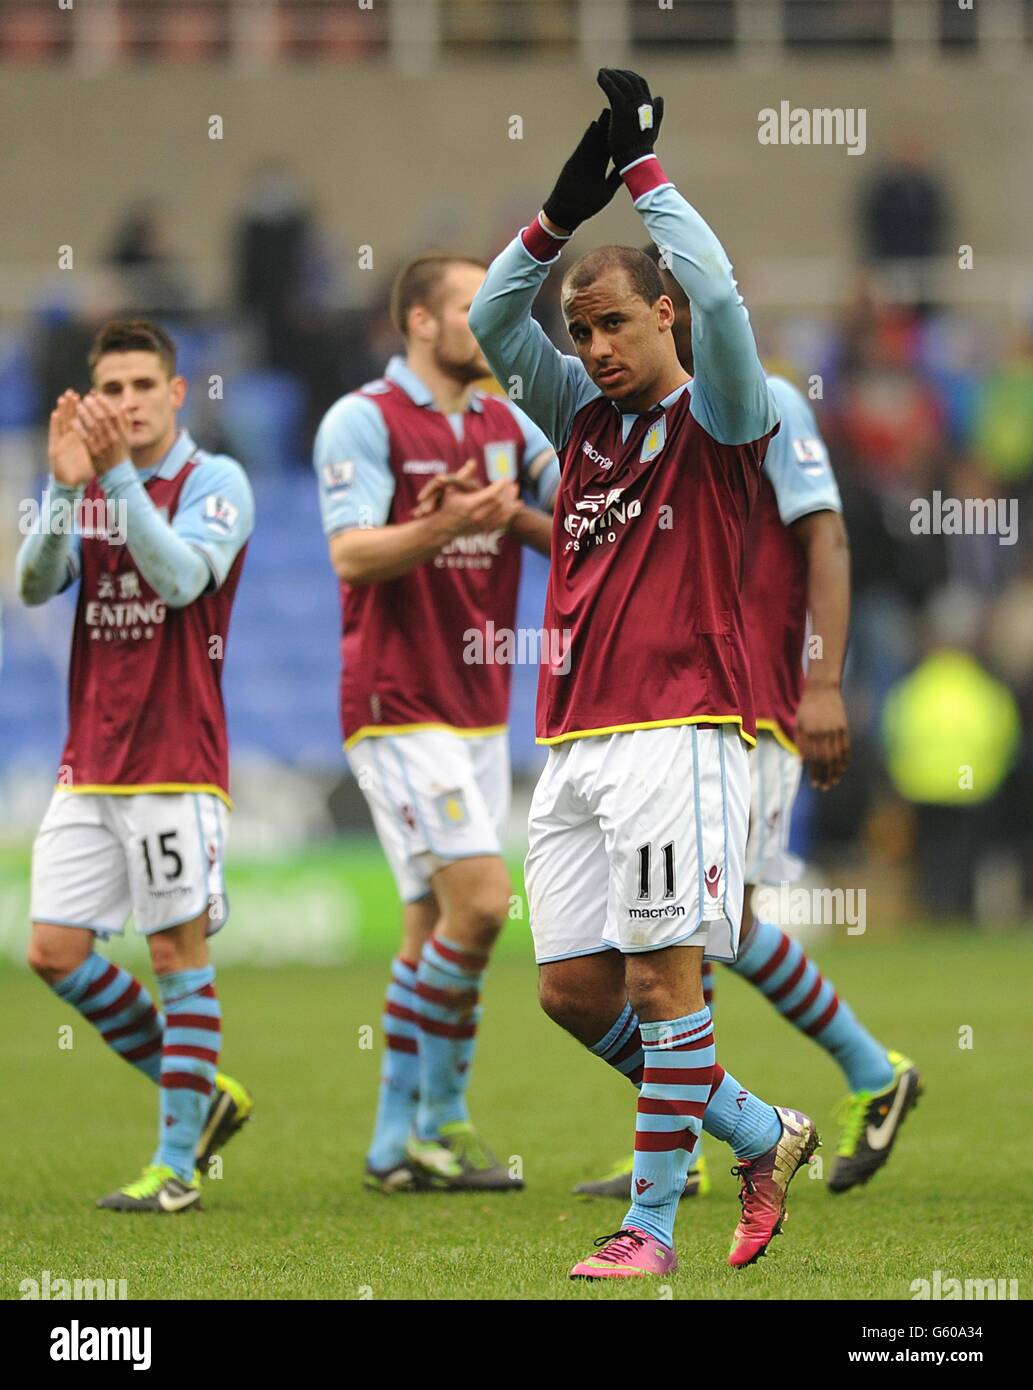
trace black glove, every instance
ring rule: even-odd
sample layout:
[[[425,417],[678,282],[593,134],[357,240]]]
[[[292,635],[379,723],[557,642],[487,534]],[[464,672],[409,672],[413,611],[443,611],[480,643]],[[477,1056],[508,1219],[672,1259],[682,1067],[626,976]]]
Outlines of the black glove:
[[[598,213],[610,202],[622,181],[616,169],[607,177],[606,170],[610,155],[610,110],[605,110],[588,127],[575,150],[565,164],[553,189],[542,208],[551,222],[568,232],[573,232],[579,224]]]
[[[612,114],[609,130],[609,147],[616,170],[625,168],[636,159],[652,154],[663,116],[663,97],[651,97],[648,82],[634,71],[602,68],[597,75],[597,81],[609,100]],[[652,123],[643,129],[639,111],[644,107],[652,108]]]

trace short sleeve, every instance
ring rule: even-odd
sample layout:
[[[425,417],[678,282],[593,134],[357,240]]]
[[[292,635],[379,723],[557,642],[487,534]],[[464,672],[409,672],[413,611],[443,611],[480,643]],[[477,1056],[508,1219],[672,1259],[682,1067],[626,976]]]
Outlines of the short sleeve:
[[[327,536],[344,529],[385,525],[389,514],[395,484],[389,461],[389,438],[383,416],[374,402],[359,395],[349,395],[336,402],[323,418],[315,439],[313,462],[317,477],[324,532]]]
[[[216,590],[223,584],[234,562],[253,531],[255,516],[254,498],[247,475],[239,463],[227,456],[206,456],[193,470],[185,483],[172,524],[175,533],[202,553],[212,573]]]
[[[771,440],[764,461],[763,470],[774,490],[781,520],[786,526],[813,512],[827,510],[842,512],[841,499],[826,447],[809,404],[795,387],[780,377],[769,377],[768,382],[781,416],[781,429]]]

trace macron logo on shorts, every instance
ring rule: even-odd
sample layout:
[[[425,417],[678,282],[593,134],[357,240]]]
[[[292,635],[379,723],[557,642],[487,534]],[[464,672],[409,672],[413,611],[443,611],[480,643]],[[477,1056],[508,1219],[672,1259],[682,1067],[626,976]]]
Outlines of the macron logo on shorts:
[[[707,890],[711,897],[717,898],[719,894],[719,889],[722,872],[721,868],[715,865],[706,871],[704,878]]]

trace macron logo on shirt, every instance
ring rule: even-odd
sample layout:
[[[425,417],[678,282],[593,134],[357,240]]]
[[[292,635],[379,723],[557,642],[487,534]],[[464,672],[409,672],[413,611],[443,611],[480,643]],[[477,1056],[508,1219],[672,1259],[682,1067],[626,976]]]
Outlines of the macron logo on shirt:
[[[406,460],[403,465],[403,472],[407,474],[423,475],[440,473],[447,470],[447,464],[441,460]]]
[[[614,461],[610,457],[602,455],[587,439],[582,443],[582,451],[591,463],[596,464],[603,469],[607,469],[612,467]]]

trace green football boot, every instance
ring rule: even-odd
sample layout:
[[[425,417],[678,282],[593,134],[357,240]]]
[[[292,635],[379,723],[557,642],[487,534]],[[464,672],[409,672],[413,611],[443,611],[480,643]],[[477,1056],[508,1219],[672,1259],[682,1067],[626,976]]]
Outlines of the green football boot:
[[[195,1150],[195,1162],[203,1177],[207,1175],[209,1162],[213,1155],[228,1143],[250,1118],[254,1108],[254,1099],[242,1084],[225,1074],[216,1073],[215,1088],[202,1131]]]
[[[191,1182],[185,1182],[169,1167],[162,1165],[148,1165],[138,1180],[97,1201],[98,1208],[118,1211],[151,1212],[174,1214],[193,1208],[201,1209],[200,1173],[196,1169]]]
[[[894,1050],[886,1054],[894,1070],[894,1079],[891,1085],[881,1092],[858,1091],[845,1097],[837,1117],[843,1128],[835,1164],[828,1182],[829,1192],[840,1193],[867,1182],[888,1160],[900,1128],[911,1109],[915,1107],[923,1089],[920,1075],[911,1060]]]
[[[438,1136],[432,1141],[409,1140],[408,1157],[425,1175],[434,1190],[455,1192],[495,1192],[521,1190],[524,1185],[523,1179],[511,1175],[508,1170],[485,1145],[470,1122],[455,1122],[442,1126]]]

